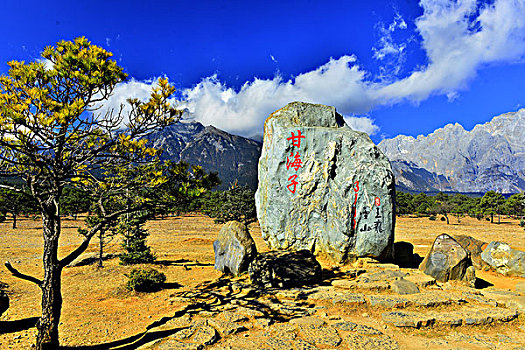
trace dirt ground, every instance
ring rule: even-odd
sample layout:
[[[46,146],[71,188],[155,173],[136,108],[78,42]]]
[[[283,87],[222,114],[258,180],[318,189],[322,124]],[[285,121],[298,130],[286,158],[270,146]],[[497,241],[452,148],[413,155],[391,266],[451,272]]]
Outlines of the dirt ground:
[[[213,269],[214,255],[212,244],[221,226],[213,223],[213,219],[197,214],[152,221],[147,224],[150,234],[148,242],[157,255],[158,261],[152,266],[167,275],[166,289],[153,293],[129,293],[123,289],[127,273],[137,266],[121,266],[118,259],[107,260],[103,269],[95,265],[66,268],[63,273],[63,307],[60,331],[62,345],[74,347],[100,344],[101,348],[115,340],[133,337],[142,332],[154,321],[173,314],[173,301],[167,302],[173,294],[182,289],[190,289],[203,282],[218,278],[221,274]],[[443,221],[431,221],[427,218],[404,218],[396,218],[396,241],[407,241],[414,244],[416,253],[424,257],[436,236],[442,233],[469,235],[486,242],[497,240],[507,242],[515,248],[525,251],[525,232],[514,219],[502,218],[500,225],[469,218],[462,218],[460,223],[452,216],[450,226]],[[31,283],[12,277],[6,269],[0,268],[0,281],[9,284],[10,309],[0,317],[0,349],[30,349],[36,334],[34,325],[40,311],[40,290]],[[9,261],[21,272],[39,277],[42,273],[41,253],[42,247],[42,230],[40,221],[22,217],[16,230],[12,230],[10,220],[0,224],[0,261]],[[82,237],[77,233],[77,228],[82,225],[82,220],[64,219],[59,256],[64,256],[81,242]],[[525,279],[507,277],[490,272],[481,271],[476,274],[498,288],[513,289],[515,284]],[[258,224],[251,224],[250,231],[256,242],[258,251],[268,250],[263,240]],[[119,242],[115,240],[105,250],[110,253],[118,253],[120,249]],[[98,248],[95,239],[87,252],[96,252]],[[331,263],[321,261],[324,268],[331,269]]]

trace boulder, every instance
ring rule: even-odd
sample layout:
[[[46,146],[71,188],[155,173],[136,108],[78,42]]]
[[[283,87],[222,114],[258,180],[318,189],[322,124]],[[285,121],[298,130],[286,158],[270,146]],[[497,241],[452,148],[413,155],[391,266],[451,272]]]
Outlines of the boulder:
[[[282,251],[272,251],[259,254],[249,266],[248,270],[252,283],[260,287],[267,288],[287,288],[304,285],[315,284],[321,282],[322,276],[322,269],[315,257],[308,249],[294,252]]]
[[[464,235],[454,235],[453,237],[470,255],[471,260],[473,265],[475,269],[480,270],[489,265],[482,260],[481,256],[483,249],[487,243],[476,239],[470,236]]]
[[[243,272],[247,271],[250,262],[254,259],[257,254],[255,243],[248,230],[247,226],[237,221],[229,221],[219,230],[218,238],[213,244],[215,255],[215,269],[225,273],[230,273],[236,276]]]
[[[467,270],[472,264],[468,253],[457,241],[447,234],[440,234],[435,240],[428,254],[419,267],[424,273],[431,276],[437,280],[443,282],[450,280],[465,280],[469,282],[473,282],[473,269]]]
[[[512,249],[507,243],[494,241],[489,243],[487,247],[482,251],[481,257],[484,261],[498,272],[505,275],[525,277],[525,252],[514,249]]]
[[[355,131],[346,125],[342,116],[333,107],[295,102],[271,114],[265,123],[262,153],[259,160],[258,187],[255,198],[258,218],[264,240],[273,249],[309,250],[314,253],[324,255],[339,263],[351,261],[358,257],[372,257],[382,260],[392,260],[394,233],[394,177],[389,161],[365,133]]]
[[[0,289],[0,317],[9,307],[9,298],[6,292],[5,291]]]

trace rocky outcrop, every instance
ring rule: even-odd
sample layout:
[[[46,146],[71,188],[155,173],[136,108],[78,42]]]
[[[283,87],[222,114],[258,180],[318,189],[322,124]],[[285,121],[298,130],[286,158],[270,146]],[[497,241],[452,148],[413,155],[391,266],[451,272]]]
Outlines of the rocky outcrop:
[[[474,282],[473,269],[469,254],[459,243],[450,236],[446,234],[440,234],[435,240],[428,254],[420,265],[419,269],[439,281],[444,282],[451,280],[465,280],[469,282]]]
[[[199,165],[209,172],[216,172],[220,175],[221,183],[217,189],[226,190],[236,181],[241,185],[246,185],[255,190],[257,186],[257,161],[261,152],[261,143],[250,139],[228,133],[212,126],[203,126],[200,122],[183,120],[154,133],[148,137],[154,147],[163,149],[164,151],[161,156],[161,160],[184,161],[194,165]]]
[[[465,130],[460,124],[449,124],[426,136],[420,135],[416,137],[402,135],[381,141],[378,146],[390,159],[395,172],[397,186],[416,191],[434,191],[485,192],[492,190],[502,193],[515,193],[525,190],[525,120],[525,109],[494,117],[491,121],[484,124],[477,125],[470,131]]]
[[[320,283],[322,276],[322,270],[321,266],[310,251],[306,250],[296,252],[278,251],[272,251],[259,254],[250,265],[248,270],[252,283],[260,287],[267,288],[288,288],[292,287]]]
[[[344,262],[359,257],[369,256],[382,260],[391,259],[394,234],[394,178],[389,161],[365,133],[354,131],[346,125],[341,115],[336,112],[334,107],[295,102],[275,112],[266,120],[262,153],[259,163],[259,182],[256,198],[257,213],[263,237],[272,249],[306,249],[318,254],[326,255],[336,262]]]
[[[223,226],[218,234],[218,238],[213,244],[215,255],[215,269],[225,273],[230,273],[236,276],[243,272],[247,271],[249,265],[257,254],[255,243],[248,230],[247,226],[237,221],[230,221]]]
[[[498,272],[505,275],[509,275],[525,277],[525,252],[513,249],[506,243],[502,242],[493,241],[486,247],[481,256],[484,261]]]

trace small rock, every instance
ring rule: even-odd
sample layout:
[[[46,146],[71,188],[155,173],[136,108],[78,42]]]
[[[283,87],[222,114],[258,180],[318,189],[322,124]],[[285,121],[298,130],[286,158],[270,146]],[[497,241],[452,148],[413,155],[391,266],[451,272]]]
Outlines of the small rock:
[[[219,319],[211,319],[207,322],[212,326],[219,332],[222,337],[226,336],[240,332],[246,330],[245,326],[240,325],[237,323],[226,321]]]
[[[221,229],[218,235],[218,239],[213,244],[215,255],[215,269],[225,273],[230,273],[236,276],[247,270],[249,265],[253,260],[257,254],[255,243],[248,230],[247,226],[237,221],[229,221]]]
[[[246,316],[238,312],[224,311],[218,316],[220,317],[226,321],[231,322],[241,322],[246,321],[248,320]]]
[[[334,296],[332,300],[333,304],[341,304],[347,306],[356,306],[366,304],[366,301],[363,295],[364,294],[354,293],[344,293],[342,294],[338,294]]]
[[[397,311],[393,312],[386,312],[381,315],[384,322],[392,324],[397,327],[409,327],[416,328],[425,327],[430,325],[436,320],[431,316],[416,312],[402,311]]]
[[[334,327],[334,328],[342,331],[352,331],[358,326],[356,323],[348,321],[344,321],[342,322],[338,322],[331,326]]]
[[[493,241],[486,248],[481,255],[482,259],[498,272],[505,275],[525,277],[525,252],[513,249],[506,243]]]
[[[379,295],[370,295],[369,298],[371,306],[375,307],[392,308],[405,308],[409,304],[409,300],[405,298],[393,296]]]
[[[399,346],[397,342],[393,339],[386,335],[378,336],[369,336],[358,334],[351,334],[346,335],[345,339],[346,343],[351,344],[352,349],[369,350],[374,350],[378,349],[385,350],[398,350]]]
[[[272,251],[259,254],[251,264],[248,269],[251,281],[259,287],[268,288],[286,288],[305,285],[321,283],[321,266],[310,251],[306,250],[296,252],[282,251]]]
[[[210,345],[214,343],[218,340],[218,336],[216,331],[213,327],[207,326],[204,325],[197,328],[192,338],[193,342],[198,343],[204,345]]]
[[[295,318],[290,320],[289,322],[290,324],[302,327],[319,328],[327,324],[326,323],[326,322],[318,318],[309,316],[307,317]]]
[[[467,251],[457,242],[450,236],[446,234],[440,234],[435,240],[428,254],[419,267],[424,273],[433,277],[437,280],[443,282],[451,280],[465,280],[467,268],[472,265]],[[470,273],[467,277],[471,277]]]
[[[342,341],[336,330],[331,327],[312,327],[307,325],[300,327],[300,332],[304,340],[310,343],[320,346],[328,346],[337,347]]]
[[[409,294],[415,294],[420,292],[419,289],[415,283],[399,278],[401,279],[393,281],[390,285],[391,289],[395,292],[402,295]]]

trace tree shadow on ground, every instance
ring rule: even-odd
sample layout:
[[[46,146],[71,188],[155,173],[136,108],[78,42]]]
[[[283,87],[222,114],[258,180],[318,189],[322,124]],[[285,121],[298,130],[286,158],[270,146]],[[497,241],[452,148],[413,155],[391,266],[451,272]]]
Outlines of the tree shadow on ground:
[[[149,332],[145,332],[132,336],[123,339],[101,344],[85,346],[62,346],[58,349],[63,350],[105,350],[109,349],[128,350],[136,349],[141,346],[150,342],[164,338],[169,336],[177,332],[183,328],[170,329],[172,330]]]
[[[281,313],[281,309],[287,307],[276,298],[268,298],[272,305],[280,304],[280,308],[270,308],[268,304],[262,303],[256,299],[272,294],[280,290],[275,288],[267,289],[259,289],[250,284],[246,276],[232,280],[231,276],[225,275],[216,280],[202,283],[191,290],[176,292],[170,296],[188,300],[188,305],[174,312],[173,316],[165,317],[152,323],[146,327],[147,331],[119,340],[100,344],[85,346],[75,346],[61,347],[62,350],[99,350],[108,349],[129,350],[136,349],[148,343],[168,337],[185,328],[177,328],[165,330],[154,330],[154,328],[162,326],[172,320],[187,314],[194,316],[204,311],[211,312],[218,312],[223,311],[225,307],[231,306],[232,309],[240,306],[263,314],[274,322],[284,322],[302,315]],[[320,285],[313,285],[298,288],[308,290]],[[343,276],[342,274],[336,273],[329,276],[331,277]],[[306,301],[299,300],[295,302],[306,304]]]
[[[10,333],[17,332],[25,330],[27,330],[36,326],[36,322],[38,321],[39,317],[29,317],[31,318],[19,319],[21,320],[7,321],[0,321],[0,333]]]
[[[186,259],[179,259],[177,260],[158,260],[153,263],[154,265],[173,266],[182,266],[186,267],[195,266],[214,266],[214,264],[212,263],[203,263]]]

